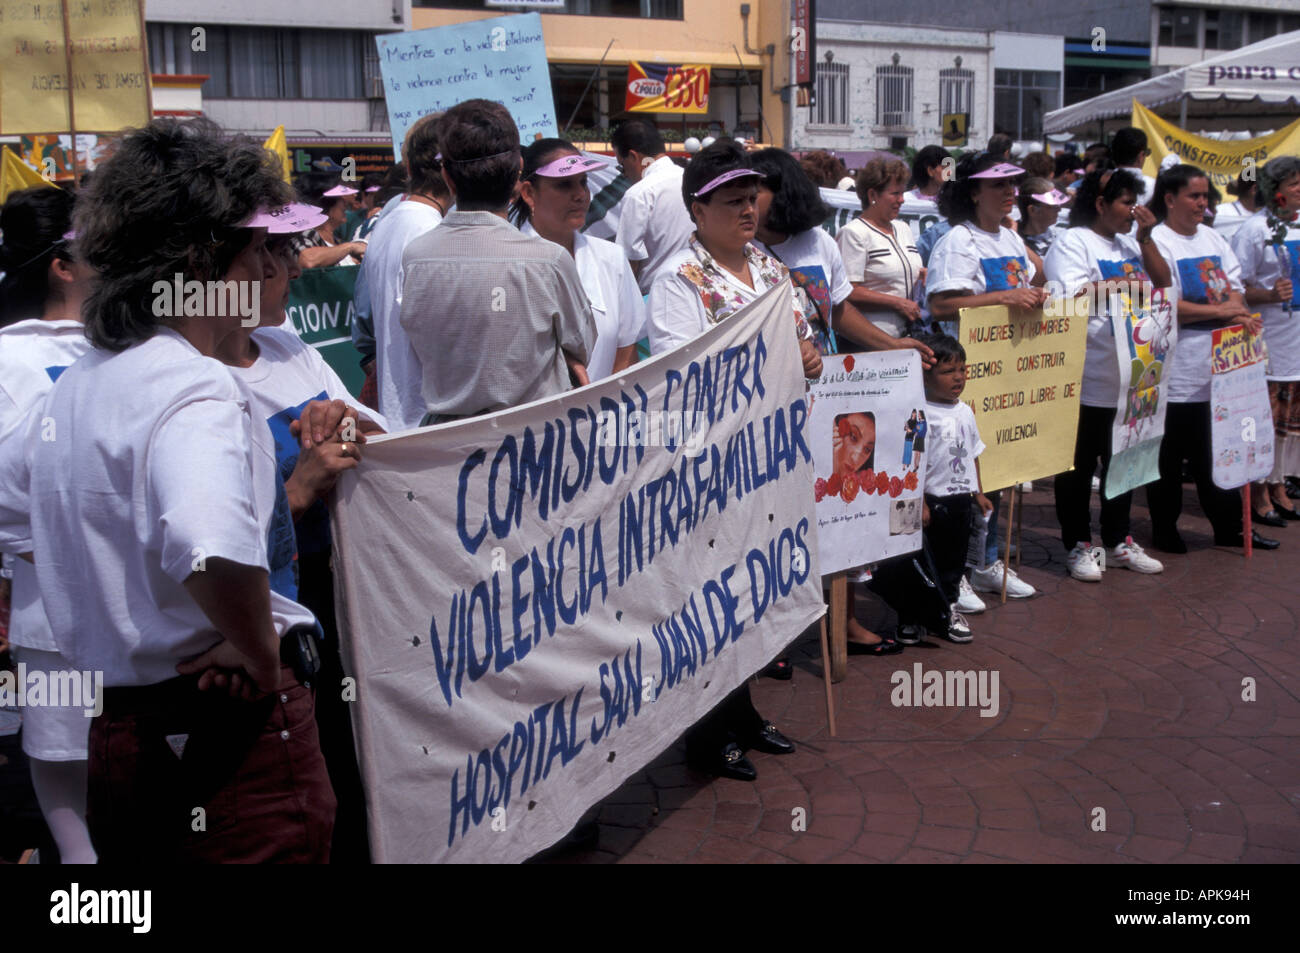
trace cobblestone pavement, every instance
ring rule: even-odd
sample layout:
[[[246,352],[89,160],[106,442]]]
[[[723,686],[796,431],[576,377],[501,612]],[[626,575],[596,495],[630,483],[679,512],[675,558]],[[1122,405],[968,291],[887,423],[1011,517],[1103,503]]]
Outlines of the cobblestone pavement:
[[[805,638],[794,647],[795,677],[787,683],[760,678],[754,689],[756,707],[799,745],[793,756],[751,755],[760,775],[756,783],[706,779],[687,768],[679,743],[598,807],[599,840],[593,849],[560,851],[552,860],[564,862],[1295,862],[1300,860],[1300,588],[1296,582],[1300,527],[1267,531],[1284,545],[1245,561],[1241,550],[1216,548],[1189,486],[1183,533],[1192,552],[1163,558],[1167,570],[1152,577],[1112,568],[1098,585],[1069,579],[1053,513],[1050,480],[1025,497],[1022,576],[1040,590],[1037,597],[998,605],[971,619],[975,642],[962,646],[932,639],[892,657],[850,657],[848,678],[837,686],[838,737],[827,735],[817,639]],[[997,670],[1001,700],[997,717],[981,717],[977,708],[894,708],[890,676],[919,662],[928,670]],[[873,596],[859,607],[864,622],[887,630],[894,620]],[[1147,542],[1150,528],[1140,491],[1133,509],[1135,539]],[[1243,679],[1254,679],[1256,701],[1243,701]],[[807,830],[793,831],[797,808],[804,809]],[[1105,830],[1094,830],[1097,807],[1104,809]]]

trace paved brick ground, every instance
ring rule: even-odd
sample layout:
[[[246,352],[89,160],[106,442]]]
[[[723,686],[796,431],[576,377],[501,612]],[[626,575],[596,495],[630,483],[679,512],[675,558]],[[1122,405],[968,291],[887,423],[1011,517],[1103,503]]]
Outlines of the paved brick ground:
[[[680,743],[599,806],[600,837],[596,849],[561,853],[552,859],[567,862],[1295,862],[1300,860],[1300,664],[1297,619],[1300,615],[1300,527],[1271,531],[1285,546],[1246,562],[1240,550],[1213,548],[1208,526],[1189,496],[1184,534],[1192,552],[1165,558],[1166,572],[1155,577],[1111,569],[1099,586],[1073,581],[1066,573],[1047,480],[1025,499],[1022,575],[1041,591],[1036,598],[995,606],[972,620],[976,641],[963,647],[933,640],[889,658],[850,657],[850,676],[837,687],[838,738],[826,732],[817,640],[806,638],[795,647],[796,675],[790,683],[761,679],[753,688],[757,707],[800,746],[792,756],[754,755],[757,783],[705,779],[687,768]],[[988,669],[1000,672],[1000,710],[995,718],[981,718],[976,709],[896,708],[890,704],[891,673],[920,661],[926,669]],[[873,599],[859,607],[864,622],[891,625],[890,614]],[[1134,534],[1140,543],[1150,539],[1146,511],[1134,501]],[[1242,679],[1255,678],[1257,701],[1242,701]],[[1105,809],[1106,831],[1092,831],[1090,821],[1097,807]],[[807,812],[806,831],[791,831],[794,808]]]

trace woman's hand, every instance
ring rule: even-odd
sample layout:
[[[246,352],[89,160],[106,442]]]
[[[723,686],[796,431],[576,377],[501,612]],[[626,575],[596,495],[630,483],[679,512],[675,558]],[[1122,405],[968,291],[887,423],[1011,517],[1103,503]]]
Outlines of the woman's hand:
[[[921,318],[921,310],[919,304],[909,299],[897,296],[894,296],[893,310],[906,320],[910,322],[918,322]]]
[[[1284,277],[1277,282],[1272,289],[1273,301],[1283,303],[1291,301],[1293,291],[1293,285],[1290,278]]]
[[[1144,205],[1135,205],[1133,219],[1137,223],[1136,240],[1141,244],[1146,240],[1157,223],[1154,213]]]
[[[305,406],[298,419],[290,422],[290,434],[299,441],[303,449],[328,441],[337,436],[365,444],[365,433],[378,430],[377,426],[370,424],[358,428],[356,422],[361,416],[358,411],[341,400],[314,401]],[[359,428],[363,433],[356,435]]]
[[[934,357],[932,349],[920,341],[910,337],[897,338],[895,347],[898,349],[916,349],[920,355],[923,369],[927,370],[933,367],[934,363]]]
[[[982,515],[986,516],[991,513],[994,508],[992,503],[981,491],[974,494],[974,500]]]
[[[1021,287],[1006,290],[1000,293],[1000,303],[1010,308],[1030,310],[1040,307],[1048,298],[1047,292],[1042,288]]]
[[[1239,311],[1229,319],[1233,322],[1239,324],[1252,336],[1257,335],[1262,331],[1262,319],[1260,315],[1243,311]]]
[[[800,354],[803,365],[805,379],[818,379],[822,373],[822,361],[821,356],[813,342],[805,339],[800,339]]]
[[[348,243],[349,253],[359,261],[363,259],[366,253],[367,243],[360,241],[353,241]]]
[[[293,518],[297,519],[316,501],[325,497],[334,487],[341,473],[356,466],[361,456],[360,446],[357,442],[337,440],[314,445],[301,451],[293,472],[285,482],[285,488]]]
[[[280,686],[281,668],[278,658],[268,658],[256,661],[243,654],[230,642],[224,639],[194,659],[180,663],[175,667],[180,675],[200,673],[197,686],[200,691],[216,690],[225,692],[232,697],[248,701],[262,694],[275,691]]]
[[[923,504],[922,523],[923,527],[929,527],[931,519],[931,513],[928,504],[923,499]]]

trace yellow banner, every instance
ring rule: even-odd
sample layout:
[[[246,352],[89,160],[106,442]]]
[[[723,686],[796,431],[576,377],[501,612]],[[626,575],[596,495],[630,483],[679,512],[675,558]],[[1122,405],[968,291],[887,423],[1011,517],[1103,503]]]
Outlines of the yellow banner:
[[[279,125],[263,144],[264,148],[275,153],[281,162],[282,174],[285,182],[291,183],[291,167],[287,148],[287,144],[283,125]]]
[[[43,178],[38,171],[29,166],[9,148],[0,147],[0,205],[6,201],[10,192],[38,186],[55,187],[52,183]]]
[[[981,484],[985,492],[1057,474],[1072,468],[1079,413],[1079,394],[1086,348],[1087,315],[1086,298],[1063,304],[1055,315],[1039,310],[1013,312],[1003,305],[961,310],[959,339],[967,354],[967,384],[961,399],[972,407],[986,451],[979,457]]]
[[[1143,167],[1145,173],[1154,177],[1158,175],[1160,163],[1170,153],[1176,154],[1182,162],[1196,166],[1206,172],[1211,182],[1222,190],[1242,174],[1246,159],[1252,159],[1258,168],[1275,156],[1300,154],[1300,118],[1268,136],[1236,141],[1219,141],[1192,134],[1161,118],[1134,100],[1132,106],[1132,125],[1146,133],[1150,152]]]
[[[77,132],[109,132],[146,123],[151,115],[150,79],[147,67],[141,0],[0,0],[5,55],[0,61],[0,134],[63,132],[74,128],[69,119],[69,91]],[[68,45],[71,51],[72,75],[69,79],[65,50],[64,19],[66,10]]]

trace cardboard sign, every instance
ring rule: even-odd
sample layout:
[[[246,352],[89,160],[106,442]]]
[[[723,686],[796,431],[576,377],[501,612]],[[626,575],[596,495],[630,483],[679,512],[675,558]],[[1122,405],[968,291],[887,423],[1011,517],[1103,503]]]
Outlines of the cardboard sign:
[[[925,401],[919,354],[914,349],[824,356],[822,376],[809,388],[808,442],[813,454],[816,479],[814,484],[821,572],[829,574],[913,551],[921,547],[921,520],[925,473]]]
[[[522,144],[558,134],[540,15],[529,13],[380,36],[376,37],[395,156],[399,161],[402,142],[409,127],[422,116],[446,110],[467,99],[484,98],[503,104],[515,119]]]
[[[1212,476],[1214,484],[1224,489],[1234,489],[1268,477],[1274,466],[1274,427],[1266,377],[1266,353],[1262,336],[1250,335],[1240,324],[1213,330],[1211,358],[1211,418]]]
[[[1112,295],[1110,306],[1120,375],[1119,402],[1112,432],[1112,455],[1103,490],[1106,498],[1113,498],[1159,478],[1159,450],[1163,435],[1166,406],[1163,397],[1163,374],[1176,344],[1177,335],[1175,303],[1158,288],[1146,308],[1126,294]]]
[[[351,341],[351,329],[355,311],[353,302],[356,281],[361,269],[355,265],[303,269],[300,277],[291,281],[287,319],[302,339],[316,348],[353,395],[359,395],[365,376],[360,369],[360,354]]]
[[[1013,312],[1002,305],[960,310],[960,340],[967,354],[968,379],[961,399],[972,408],[986,449],[979,460],[982,489],[986,492],[1053,475],[1072,468],[1079,412],[1079,392],[1086,349],[1087,317],[1085,299],[1074,299],[1070,306],[1074,313],[1054,315],[1040,310]]]

